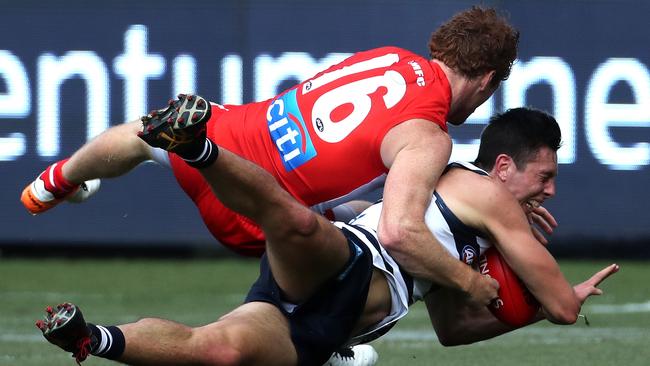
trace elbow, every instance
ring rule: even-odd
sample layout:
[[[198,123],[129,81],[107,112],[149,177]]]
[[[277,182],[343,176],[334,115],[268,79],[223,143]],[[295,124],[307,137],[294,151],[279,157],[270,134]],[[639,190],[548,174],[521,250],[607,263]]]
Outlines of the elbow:
[[[554,315],[548,317],[549,321],[550,321],[555,324],[564,325],[569,325],[574,324],[577,320],[578,315],[577,313],[571,314],[567,312],[568,313],[558,314],[552,314]]]
[[[553,323],[563,325],[568,325],[573,324],[577,321],[579,312],[580,312],[580,305],[576,300],[574,303],[566,304],[557,308],[551,311],[546,308],[547,319]]]
[[[427,309],[431,325],[435,333],[436,339],[441,346],[450,347],[461,345],[471,341],[477,328],[476,326],[482,316],[472,304],[466,301],[465,295],[457,291],[442,287],[434,291],[430,291],[425,297],[424,301]],[[486,307],[483,313],[489,313]]]
[[[403,231],[403,229],[398,227],[382,228],[380,225],[378,233],[378,237],[379,241],[384,249],[389,253],[394,256],[398,256],[399,257],[401,253],[405,252],[405,241],[406,235]]]
[[[442,338],[442,337],[438,339],[440,344],[444,347],[452,347],[458,345],[446,338]]]
[[[378,238],[382,245],[389,253],[397,251],[404,250],[404,244],[408,242],[416,225],[408,220],[391,220],[385,219],[380,222],[378,229]]]
[[[452,347],[471,344],[475,341],[472,336],[467,334],[466,330],[467,328],[471,329],[471,325],[466,325],[464,324],[451,329],[436,329],[436,335],[440,344],[444,347]]]
[[[399,248],[402,241],[400,234],[397,229],[391,228],[387,228],[383,225],[379,226],[378,235],[378,239],[381,244],[388,252],[392,252],[398,248]]]
[[[463,345],[467,344],[467,342],[462,342],[460,338],[447,334],[437,334],[439,343],[444,347],[451,347]]]

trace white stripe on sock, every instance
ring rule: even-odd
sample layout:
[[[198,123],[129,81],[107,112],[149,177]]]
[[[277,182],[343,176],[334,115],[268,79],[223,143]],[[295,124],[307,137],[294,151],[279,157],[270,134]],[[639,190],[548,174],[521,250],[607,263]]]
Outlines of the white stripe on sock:
[[[183,159],[187,162],[193,163],[196,162],[200,161],[206,158],[206,156],[209,156],[211,152],[212,148],[212,144],[210,143],[208,139],[206,139],[204,144],[204,148],[202,152],[197,159]]]
[[[113,340],[112,335],[107,329],[106,332],[108,336],[108,344],[104,353],[108,352],[112,347]]]
[[[50,170],[48,176],[51,185],[55,188],[57,188],[54,179],[54,170],[55,168],[58,164],[58,162],[54,164],[49,168]]]
[[[100,353],[104,352],[107,342],[107,338],[105,334],[106,330],[102,327],[101,326],[97,326],[100,331],[100,337],[101,337],[99,346],[98,347],[95,351],[96,354],[100,354]]]
[[[210,140],[206,139],[206,143],[209,147],[209,151],[203,156],[203,160],[205,160],[212,154],[213,146],[212,142]]]
[[[96,351],[96,355],[100,355],[107,352],[111,347],[112,345],[112,336],[108,330],[104,327],[99,325],[97,326],[100,331],[102,335],[101,337],[101,341],[100,345]]]

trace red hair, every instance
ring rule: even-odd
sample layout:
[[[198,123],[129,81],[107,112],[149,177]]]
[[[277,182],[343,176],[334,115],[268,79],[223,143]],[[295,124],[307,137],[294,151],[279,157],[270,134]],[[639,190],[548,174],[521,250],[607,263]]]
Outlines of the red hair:
[[[433,33],[429,42],[430,54],[432,58],[439,60],[455,71],[469,78],[473,78],[493,70],[496,72],[492,82],[499,82],[508,78],[513,63],[516,58],[519,32],[492,8],[484,8],[475,6],[470,9],[457,14]]]

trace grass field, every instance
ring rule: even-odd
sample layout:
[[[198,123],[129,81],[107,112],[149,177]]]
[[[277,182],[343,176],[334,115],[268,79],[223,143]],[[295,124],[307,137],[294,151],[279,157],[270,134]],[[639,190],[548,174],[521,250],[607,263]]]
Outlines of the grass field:
[[[78,303],[89,321],[109,325],[133,321],[146,316],[170,318],[191,325],[197,325],[213,321],[221,314],[241,303],[245,293],[257,274],[257,262],[231,259],[184,261],[160,260],[12,260],[0,260],[0,365],[74,365],[74,361],[66,354],[45,342],[33,322],[41,316],[46,305],[67,301]],[[415,305],[409,315],[387,335],[373,343],[381,355],[379,365],[576,365],[650,365],[650,262],[620,262],[622,269],[604,284],[605,295],[591,300],[583,309],[592,325],[588,327],[582,322],[573,326],[556,326],[549,324],[538,324],[495,339],[469,346],[445,348],[438,344],[421,304]],[[577,282],[604,266],[607,262],[574,262],[562,261],[561,267],[571,282]],[[92,357],[84,365],[108,365],[113,363]]]

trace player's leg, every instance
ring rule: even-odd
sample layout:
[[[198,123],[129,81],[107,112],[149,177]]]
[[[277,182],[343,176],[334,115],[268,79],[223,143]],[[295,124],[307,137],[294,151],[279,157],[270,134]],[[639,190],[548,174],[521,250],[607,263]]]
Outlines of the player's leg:
[[[248,217],[261,226],[267,239],[267,252],[273,273],[278,283],[292,300],[298,301],[307,297],[323,282],[341,271],[350,257],[350,249],[344,235],[327,220],[306,208],[280,187],[274,177],[258,166],[216,145],[206,137],[206,124],[210,117],[210,107],[205,99],[195,95],[179,95],[178,100],[172,102],[174,107],[144,120],[144,127],[140,137],[150,145],[175,153],[201,172],[219,200],[232,210]]]
[[[142,162],[152,158],[150,147],[137,137],[137,132],[142,129],[142,124],[139,120],[112,127],[105,131],[83,146],[69,158],[52,164],[23,190],[21,201],[28,211],[33,214],[41,213],[51,208],[66,199],[76,202],[84,201],[99,188],[99,178],[108,178],[123,175]]]
[[[213,323],[197,328],[191,328],[175,323],[158,319],[147,319],[131,324],[120,326],[125,335],[127,345],[123,356],[120,361],[136,365],[144,365],[148,364],[163,365],[201,364],[228,365],[250,364],[255,365],[290,365],[296,363],[297,356],[291,340],[287,321],[277,308],[267,303],[254,302],[243,305]]]
[[[83,146],[71,156],[62,169],[63,176],[72,183],[78,183],[96,178],[110,178],[124,175],[144,161],[152,159],[151,148],[139,138],[137,134],[143,128],[140,119],[126,123],[111,127]]]
[[[267,303],[253,302],[241,306],[213,323],[201,327],[193,328],[174,322],[162,319],[149,318],[125,325],[107,327],[91,325],[87,326],[76,306],[67,303],[68,314],[75,315],[70,319],[65,317],[66,307],[61,310],[62,316],[48,316],[47,320],[38,324],[48,341],[74,354],[78,362],[82,361],[90,354],[134,365],[238,365],[242,364],[277,365],[296,365],[297,355],[290,337],[288,322],[276,307]]]
[[[340,230],[323,217],[298,202],[279,186],[275,178],[258,166],[224,149],[211,146],[219,151],[214,163],[206,169],[199,169],[217,196],[226,206],[250,218],[261,226],[267,239],[266,253],[273,277],[284,295],[284,300],[297,303],[307,300],[327,281],[341,274],[348,265],[362,253],[361,249],[354,253],[350,243]],[[325,365],[375,365],[378,355],[371,346],[345,350],[345,357],[337,353],[330,358]],[[382,318],[390,309],[390,300],[387,307],[385,298],[389,296],[385,279],[380,276],[375,294],[382,293],[383,297],[370,302],[378,307],[370,307],[382,313]],[[378,320],[367,318],[363,324],[367,325]]]
[[[275,279],[291,301],[300,301],[310,296],[318,286],[341,271],[350,257],[350,248],[344,235],[326,219],[304,206],[278,185],[274,177],[258,166],[224,149],[219,149],[219,155],[213,165],[200,171],[209,183],[216,195],[226,206],[250,218],[261,226],[267,239],[267,254]]]

